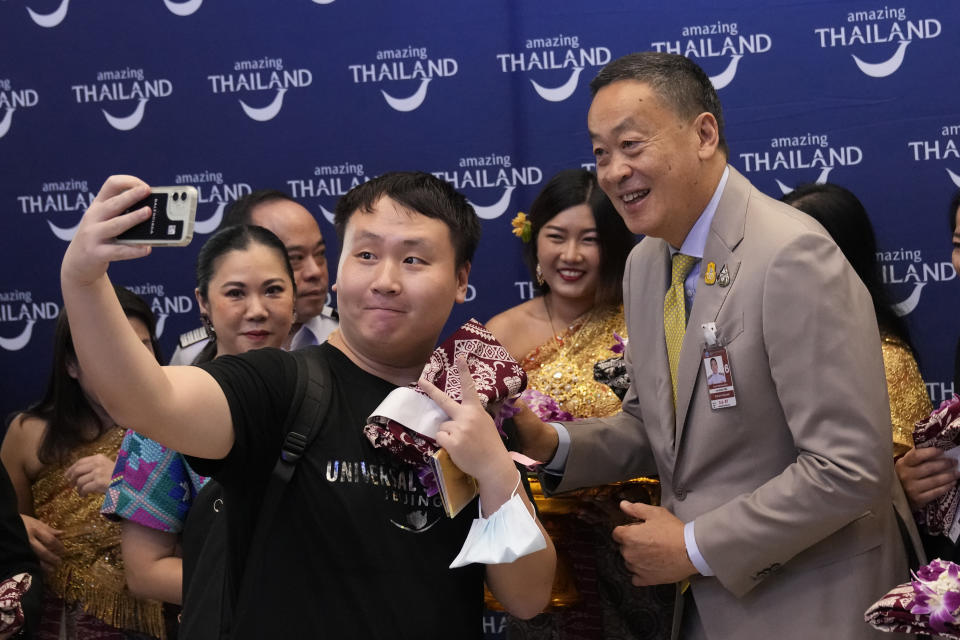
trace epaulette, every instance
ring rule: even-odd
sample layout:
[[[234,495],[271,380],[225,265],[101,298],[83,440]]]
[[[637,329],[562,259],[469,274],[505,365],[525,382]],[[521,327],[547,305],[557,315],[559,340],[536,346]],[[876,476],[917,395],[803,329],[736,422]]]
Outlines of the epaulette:
[[[325,305],[322,310],[320,315],[334,320],[339,320],[339,315],[337,309],[329,306]]]
[[[180,348],[186,348],[203,340],[209,337],[207,329],[202,326],[184,333],[179,336],[179,344]]]

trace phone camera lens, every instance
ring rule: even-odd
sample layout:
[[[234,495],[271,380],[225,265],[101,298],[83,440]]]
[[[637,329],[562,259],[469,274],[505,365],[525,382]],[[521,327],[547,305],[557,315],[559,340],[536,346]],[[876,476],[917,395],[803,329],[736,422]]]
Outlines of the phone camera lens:
[[[187,196],[186,192],[181,192],[181,200],[184,200],[184,202],[187,198]]]
[[[174,192],[172,197],[174,201],[177,201],[179,198],[179,194],[180,193]]]

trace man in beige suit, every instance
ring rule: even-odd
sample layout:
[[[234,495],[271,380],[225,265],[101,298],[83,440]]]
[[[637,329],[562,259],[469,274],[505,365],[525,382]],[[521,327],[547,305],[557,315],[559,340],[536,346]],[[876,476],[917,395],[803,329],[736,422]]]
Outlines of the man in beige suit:
[[[809,217],[760,193],[728,163],[721,108],[707,75],[689,59],[676,55],[643,52],[611,62],[590,85],[594,95],[588,118],[600,183],[632,231],[647,236],[632,252],[625,272],[625,308],[630,335],[626,358],[632,381],[620,415],[528,432],[524,450],[549,463],[543,483],[554,492],[657,472],[662,482],[662,507],[625,503],[620,507],[637,522],[613,530],[635,585],[690,581],[674,631],[683,638],[737,639],[888,638],[863,623],[863,611],[889,588],[908,578],[904,549],[891,504],[892,463],[888,405],[878,331],[869,294],[825,231]],[[702,362],[709,342],[726,351],[736,405],[713,409]],[[668,293],[672,279],[683,298],[678,328],[673,328]],[[673,275],[675,252],[693,267]],[[670,336],[677,336],[672,374]]]

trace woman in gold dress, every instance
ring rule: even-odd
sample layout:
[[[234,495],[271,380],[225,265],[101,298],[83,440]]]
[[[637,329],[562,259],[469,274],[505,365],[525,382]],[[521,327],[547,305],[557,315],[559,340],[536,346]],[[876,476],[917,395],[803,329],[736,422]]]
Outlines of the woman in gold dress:
[[[913,448],[896,461],[896,471],[912,508],[917,512],[933,501],[952,491],[960,479],[955,460],[937,447]],[[941,558],[956,562],[960,561],[960,549],[948,536],[927,534],[925,527],[921,526],[925,551],[929,558]],[[953,248],[951,258],[954,269],[960,274],[960,189],[954,193],[948,209]],[[954,369],[954,389],[960,389],[960,342],[958,342],[955,354]]]
[[[611,415],[620,410],[620,400],[609,387],[594,380],[594,364],[615,355],[611,348],[627,335],[622,306],[622,277],[626,259],[635,241],[590,171],[566,170],[553,177],[531,205],[529,220],[522,213],[515,221],[515,233],[524,239],[524,256],[541,294],[492,318],[486,325],[529,374],[525,402],[543,419],[573,419]],[[552,610],[528,622],[508,621],[509,638],[668,638],[672,589],[640,589],[633,587],[610,535],[615,522],[600,508],[618,504],[609,494],[604,501],[601,489],[589,489],[572,496],[538,500],[538,506],[565,565],[555,586]],[[564,572],[573,575],[574,591],[563,587]]]
[[[99,512],[124,433],[85,388],[83,371],[76,361],[67,316],[62,312],[55,330],[53,369],[42,401],[12,419],[0,451],[0,455],[14,485],[19,507],[32,547],[46,570],[44,607],[38,636],[39,640],[116,640],[165,636],[161,603],[134,598],[126,588],[120,551],[120,525],[106,520]],[[155,354],[160,353],[154,332],[155,320],[146,302],[125,289],[117,288],[117,294],[129,321],[146,348]]]

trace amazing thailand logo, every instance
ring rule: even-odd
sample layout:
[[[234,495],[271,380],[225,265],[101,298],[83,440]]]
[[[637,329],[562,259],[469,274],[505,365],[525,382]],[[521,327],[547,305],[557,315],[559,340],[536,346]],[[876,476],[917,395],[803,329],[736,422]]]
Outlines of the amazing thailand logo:
[[[580,35],[559,34],[550,36],[525,38],[523,49],[495,55],[502,73],[524,73],[533,89],[539,97],[548,102],[563,102],[573,95],[578,87],[582,72],[589,68],[599,69],[608,63],[612,57],[610,49],[602,46],[582,46]],[[547,77],[567,78],[559,84],[547,84]]]
[[[360,85],[371,84],[380,86],[380,93],[389,107],[400,112],[410,112],[416,110],[426,101],[431,81],[452,77],[457,74],[459,67],[457,60],[449,57],[432,58],[426,47],[412,45],[399,48],[383,49],[375,52],[373,62],[347,65],[353,82]],[[410,93],[412,86],[417,87]]]
[[[723,89],[732,84],[746,56],[766,54],[773,48],[773,40],[768,33],[742,33],[737,22],[718,21],[711,23],[704,23],[682,26],[678,39],[662,40],[650,43],[650,48],[656,51],[682,55],[695,60],[710,76],[711,83],[717,91]],[[710,74],[710,70],[720,67],[713,60],[726,60],[719,72]]]
[[[866,76],[874,78],[885,78],[897,72],[904,63],[909,46],[913,43],[936,38],[942,34],[943,26],[937,18],[921,18],[910,20],[905,7],[885,7],[878,9],[846,12],[842,23],[836,26],[820,27],[813,30],[821,49],[852,48],[858,52],[850,55],[856,67]]]

